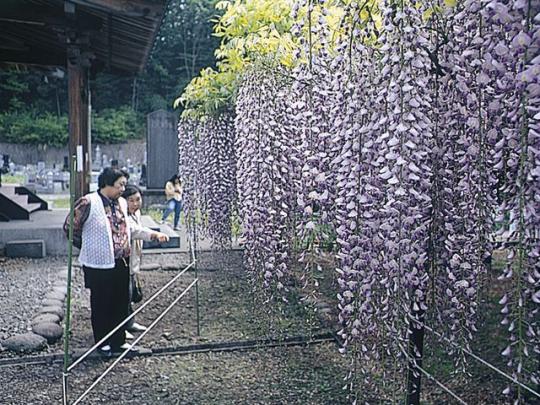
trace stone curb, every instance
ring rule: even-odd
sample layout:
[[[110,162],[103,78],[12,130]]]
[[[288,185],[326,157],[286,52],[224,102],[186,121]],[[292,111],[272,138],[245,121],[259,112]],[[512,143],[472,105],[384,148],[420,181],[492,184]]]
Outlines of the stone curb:
[[[67,292],[67,267],[62,267],[56,274],[56,279],[42,301],[42,305],[38,312],[31,321],[32,332],[12,336],[2,342],[2,346],[4,346],[9,350],[17,352],[32,352],[41,350],[46,347],[47,343],[54,343],[62,337],[63,333],[61,322],[64,316],[64,309],[63,307]]]

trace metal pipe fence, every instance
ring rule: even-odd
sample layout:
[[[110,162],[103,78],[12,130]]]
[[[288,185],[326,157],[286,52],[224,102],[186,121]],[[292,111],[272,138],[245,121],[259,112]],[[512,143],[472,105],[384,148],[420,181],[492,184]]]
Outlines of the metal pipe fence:
[[[100,341],[96,343],[67,368],[67,360],[64,360],[64,370],[62,374],[63,405],[68,405],[68,377],[70,372],[108,339],[131,319],[140,312],[160,295],[191,268],[196,265],[195,251],[191,249],[192,262],[170,280],[147,300],[143,304],[127,317],[105,336]],[[199,280],[197,276],[194,281],[169,305],[165,311],[161,313],[147,329],[139,336],[134,341],[130,347],[120,354],[110,367],[105,370],[94,382],[73,404],[74,405],[80,402],[127,354],[132,348],[138,342],[154,327],[193,286],[197,286]],[[201,328],[197,325],[197,332]],[[65,339],[68,339],[67,330]],[[199,323],[199,317],[197,317],[197,323]],[[69,356],[65,354],[65,359]],[[67,350],[67,344],[64,349]],[[198,306],[198,296],[197,299]]]
[[[181,276],[194,265],[194,261],[187,266],[178,274],[172,279],[163,286],[160,290],[155,293],[138,308],[121,322],[104,337],[96,343],[72,364],[68,367],[67,372],[71,371],[71,370],[81,362],[90,354],[99,347],[110,337],[131,319],[148,305],[164,291]]]
[[[133,343],[129,348],[125,349],[115,361],[92,383],[75,401],[72,405],[75,405],[81,402],[97,385],[131,350],[131,348],[137,344],[148,332],[152,330],[155,326],[179,301],[192,287],[198,283],[198,277],[156,318],[141,335],[136,338]]]

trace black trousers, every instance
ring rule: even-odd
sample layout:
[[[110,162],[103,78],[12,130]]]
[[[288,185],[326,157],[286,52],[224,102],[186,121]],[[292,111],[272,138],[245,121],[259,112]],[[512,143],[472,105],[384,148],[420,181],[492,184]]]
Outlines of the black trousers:
[[[128,311],[128,315],[130,315],[133,313],[132,300],[135,278],[134,274],[130,275],[129,286]],[[128,329],[132,328],[135,322],[135,317],[132,317],[126,324],[126,329]]]
[[[85,286],[90,289],[91,295],[90,299],[91,303],[91,320],[95,344],[99,341],[112,330],[128,316],[129,296],[129,281],[130,277],[129,264],[129,258],[116,260],[114,269],[99,269],[83,266],[85,278]],[[124,325],[107,340],[102,345],[109,344],[113,350],[118,350],[125,342],[125,332],[126,326]]]

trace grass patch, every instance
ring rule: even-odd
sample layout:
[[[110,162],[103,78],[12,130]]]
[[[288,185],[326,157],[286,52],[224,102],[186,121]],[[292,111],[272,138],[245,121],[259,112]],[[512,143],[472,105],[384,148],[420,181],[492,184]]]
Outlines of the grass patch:
[[[5,174],[7,175],[2,175],[2,182],[6,184],[24,184],[25,180],[25,176],[23,175],[13,175]]]
[[[50,205],[54,208],[65,208],[69,209],[70,207],[70,198],[68,197],[66,198],[62,198],[49,201],[48,201]]]
[[[151,208],[142,208],[141,211],[142,215],[147,215],[151,217],[158,224],[161,220],[162,215],[163,211],[159,209]]]

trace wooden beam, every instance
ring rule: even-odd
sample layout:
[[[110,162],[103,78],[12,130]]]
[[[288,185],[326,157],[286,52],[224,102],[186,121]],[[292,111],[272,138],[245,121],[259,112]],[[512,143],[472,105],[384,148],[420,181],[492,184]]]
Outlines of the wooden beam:
[[[69,115],[69,142],[70,160],[74,156],[78,156],[77,169],[75,180],[75,195],[77,199],[89,192],[89,179],[90,173],[89,150],[88,127],[89,123],[88,110],[89,97],[88,86],[88,69],[82,66],[81,53],[80,48],[71,45],[68,49],[67,67],[68,73],[68,93]]]
[[[7,63],[25,64],[43,66],[65,66],[66,55],[55,51],[47,50],[37,50],[30,47],[28,51],[4,49],[0,49],[0,61]]]
[[[162,10],[162,1],[156,0],[69,0],[73,3],[109,13],[129,17],[133,17],[138,18],[142,17],[155,18],[160,18]]]
[[[82,30],[100,30],[102,22],[100,18],[87,13],[81,13],[77,14],[76,19],[66,17],[61,9],[56,9],[49,7],[41,7],[31,6],[31,8],[27,7],[20,7],[2,10],[0,17],[0,22],[12,25],[26,25],[38,27],[75,27]]]
[[[3,39],[3,40],[0,44],[0,49],[3,49],[15,51],[22,51],[24,52],[29,50],[29,48],[25,43],[24,41],[18,38],[14,37],[10,37],[9,34],[7,35],[2,35]]]

